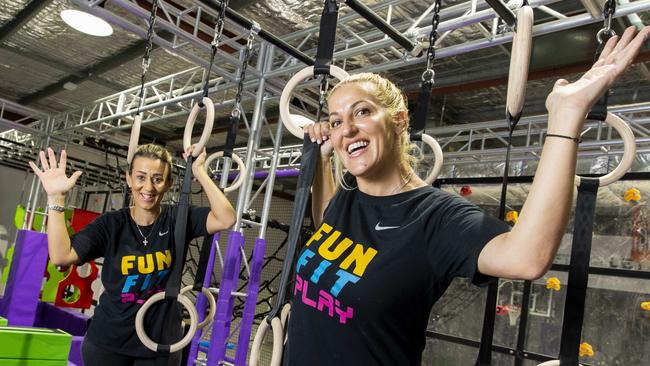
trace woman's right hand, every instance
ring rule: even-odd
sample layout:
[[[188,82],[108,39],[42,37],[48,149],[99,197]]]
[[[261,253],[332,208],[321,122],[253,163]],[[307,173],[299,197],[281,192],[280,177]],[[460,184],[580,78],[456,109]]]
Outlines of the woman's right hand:
[[[330,135],[329,130],[329,124],[326,122],[316,123],[303,126],[305,133],[309,134],[312,142],[317,142],[320,146],[321,156],[327,158],[331,157],[333,153],[333,147],[331,142],[329,139]]]
[[[44,189],[48,196],[56,196],[63,195],[72,189],[82,172],[80,171],[76,171],[69,177],[67,177],[65,172],[67,155],[65,150],[62,150],[59,162],[57,163],[54,151],[49,147],[47,151],[49,158],[49,164],[44,151],[40,151],[40,157],[42,170],[32,161],[29,162],[30,166],[39,178]]]

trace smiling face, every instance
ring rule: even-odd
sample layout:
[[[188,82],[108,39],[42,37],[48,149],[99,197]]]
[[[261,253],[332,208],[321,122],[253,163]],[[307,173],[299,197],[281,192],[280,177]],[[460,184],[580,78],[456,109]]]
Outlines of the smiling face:
[[[331,142],[338,157],[349,172],[358,178],[376,180],[399,167],[401,151],[400,141],[399,137],[405,127],[405,122],[397,116],[391,116],[389,111],[382,105],[375,95],[375,86],[369,82],[352,82],[340,86],[331,94],[328,101]]]
[[[132,162],[131,167],[131,171],[127,172],[126,179],[131,191],[135,207],[149,211],[154,211],[158,210],[164,195],[171,187],[170,168],[168,163],[158,159],[140,156],[136,156]]]

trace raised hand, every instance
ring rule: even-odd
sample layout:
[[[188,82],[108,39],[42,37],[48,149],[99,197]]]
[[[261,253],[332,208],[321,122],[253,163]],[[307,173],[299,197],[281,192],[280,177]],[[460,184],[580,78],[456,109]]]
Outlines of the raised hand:
[[[320,122],[303,126],[305,133],[309,134],[310,138],[312,142],[316,142],[321,145],[320,148],[321,156],[328,158],[332,155],[333,151],[333,147],[329,138],[329,124],[326,122]]]
[[[556,82],[552,91],[547,98],[546,106],[550,114],[562,113],[565,117],[567,112],[572,116],[584,117],[595,103],[633,61],[650,33],[650,27],[645,27],[635,36],[636,31],[635,27],[629,27],[620,38],[616,36],[612,37],[606,44],[597,62],[578,80],[572,83],[564,79],[560,79]]]
[[[57,163],[54,151],[48,147],[47,152],[49,159],[49,163],[44,151],[40,151],[40,158],[42,170],[32,161],[29,162],[30,167],[39,178],[44,189],[48,196],[52,196],[63,195],[73,188],[77,180],[82,173],[81,171],[76,171],[69,177],[66,176],[67,155],[65,150],[62,150],[58,164]]]
[[[192,166],[192,172],[195,177],[201,172],[205,172],[205,167],[204,167],[207,155],[206,149],[204,147],[203,150],[198,156],[194,158]],[[195,146],[196,145],[192,145],[187,148],[183,154],[183,159],[187,160],[188,156],[193,153]]]

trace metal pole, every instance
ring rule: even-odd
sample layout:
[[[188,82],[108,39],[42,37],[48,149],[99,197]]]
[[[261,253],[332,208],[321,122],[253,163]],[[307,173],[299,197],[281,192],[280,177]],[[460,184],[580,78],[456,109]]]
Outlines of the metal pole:
[[[397,43],[410,52],[416,49],[417,45],[402,34],[396,29],[382,18],[372,11],[369,7],[357,0],[345,0],[346,4],[364,18]],[[420,48],[420,55],[422,50]],[[413,56],[419,56],[418,54]]]
[[[255,150],[257,146],[255,145],[261,130],[262,117],[264,104],[265,84],[266,79],[263,76],[259,81],[259,87],[257,91],[255,104],[252,121],[250,128],[249,140],[246,151],[246,158],[245,165],[249,170],[248,175],[240,188],[237,204],[237,220],[233,230],[242,232],[242,216],[247,206],[250,193],[255,172],[253,165],[255,158]],[[268,64],[267,59],[268,49],[266,45],[262,44],[260,51],[260,56],[258,59],[258,69],[266,69]]]
[[[263,39],[281,49],[293,57],[310,66],[314,64],[314,60],[299,50],[290,45],[276,36],[263,29],[257,34]],[[238,24],[248,29],[252,26],[253,22],[243,16],[237,12],[227,7],[226,12],[226,16]],[[201,3],[211,8],[221,9],[222,5],[222,2],[214,0],[200,0]]]

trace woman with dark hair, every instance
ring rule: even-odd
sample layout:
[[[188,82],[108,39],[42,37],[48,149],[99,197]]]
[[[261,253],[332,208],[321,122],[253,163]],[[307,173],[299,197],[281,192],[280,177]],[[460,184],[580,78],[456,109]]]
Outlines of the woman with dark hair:
[[[67,177],[65,173],[66,165],[66,153],[63,149],[58,164],[53,150],[49,147],[47,153],[40,151],[41,170],[31,161],[30,165],[39,178],[48,197],[48,218],[47,229],[50,260],[57,265],[81,264],[100,257],[104,257],[101,278],[104,289],[84,340],[82,353],[85,364],[94,366],[153,365],[155,361],[155,354],[141,343],[135,331],[135,316],[142,304],[152,295],[164,289],[173,262],[183,260],[185,253],[174,253],[175,207],[161,204],[165,194],[172,186],[172,156],[165,148],[154,144],[138,146],[126,175],[126,181],[131,191],[133,205],[116,211],[105,213],[72,237],[68,236],[64,219],[65,196],[82,173],[78,171]],[[192,163],[192,173],[201,185],[209,201],[209,207],[190,207],[187,229],[187,241],[228,228],[235,223],[235,210],[209,177],[204,166],[206,155],[205,149]],[[155,306],[146,318],[145,327],[150,333],[168,337],[180,336],[180,323],[178,329],[161,329],[163,312]],[[175,354],[171,363],[177,365],[180,361],[180,355]],[[193,147],[189,147],[184,156],[191,154]]]

